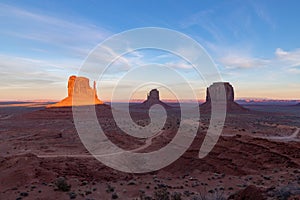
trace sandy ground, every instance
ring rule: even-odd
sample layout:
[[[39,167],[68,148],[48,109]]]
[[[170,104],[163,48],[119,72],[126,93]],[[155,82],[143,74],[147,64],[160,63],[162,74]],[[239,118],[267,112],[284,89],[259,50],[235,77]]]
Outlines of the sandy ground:
[[[144,174],[123,173],[106,167],[90,155],[81,142],[74,126],[71,109],[65,108],[44,109],[45,104],[13,105],[7,104],[0,107],[0,199],[144,199],[163,199],[160,195],[169,193],[170,197],[176,193],[181,193],[181,199],[198,199],[205,194],[211,199],[216,199],[218,195],[226,198],[252,185],[260,189],[263,196],[268,199],[279,199],[283,197],[295,197],[300,194],[300,151],[299,138],[300,118],[287,112],[285,107],[285,114],[279,113],[253,112],[234,114],[228,114],[222,134],[217,144],[205,159],[198,159],[198,153],[209,124],[209,115],[201,114],[200,126],[196,138],[186,153],[179,159],[170,165],[158,171]],[[150,152],[165,146],[175,135],[178,125],[174,117],[168,120],[163,131],[147,139],[141,139],[126,135],[115,124],[107,107],[100,107],[96,111],[100,123],[109,139],[120,147],[137,152]],[[138,119],[143,121],[145,117],[143,113],[136,113]],[[62,182],[66,187],[66,192],[59,186],[58,182]],[[191,126],[198,125],[191,121]]]

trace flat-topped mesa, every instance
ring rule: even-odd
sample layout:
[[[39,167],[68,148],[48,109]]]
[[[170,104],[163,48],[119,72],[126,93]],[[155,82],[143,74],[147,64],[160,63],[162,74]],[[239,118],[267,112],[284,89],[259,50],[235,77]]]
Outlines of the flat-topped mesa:
[[[98,99],[97,94],[96,87],[96,83],[94,80],[94,84],[92,89],[89,84],[89,79],[85,77],[78,77],[73,75],[69,77],[68,84],[68,97],[55,104],[50,105],[47,107],[62,107],[75,106],[88,105],[103,104],[103,102]]]
[[[245,108],[234,102],[234,89],[230,83],[226,82],[216,82],[207,88],[206,98],[206,102],[201,105],[200,108],[202,112],[209,112],[211,111],[211,107],[212,101],[216,102],[217,103],[226,103],[227,107],[227,112],[236,112],[245,111],[249,110]]]

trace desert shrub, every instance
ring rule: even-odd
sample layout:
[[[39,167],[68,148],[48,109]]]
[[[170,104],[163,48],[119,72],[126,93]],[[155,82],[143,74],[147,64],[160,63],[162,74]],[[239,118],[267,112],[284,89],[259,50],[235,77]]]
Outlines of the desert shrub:
[[[300,189],[299,185],[296,185],[290,184],[281,188],[276,191],[275,192],[275,196],[276,196],[278,200],[286,200],[290,199],[293,194],[298,194],[300,193]]]
[[[169,193],[167,190],[167,188],[162,188],[160,189],[156,191],[155,191],[154,195],[154,199],[157,200],[170,200]]]
[[[109,184],[107,184],[106,192],[109,193],[116,191],[115,190],[115,188]]]
[[[64,177],[60,177],[56,179],[55,184],[55,185],[59,191],[63,191],[66,192],[70,190],[71,186],[67,183],[65,178]]]
[[[182,200],[181,195],[182,197],[181,193],[176,192],[171,195],[171,200]]]
[[[217,192],[211,193],[204,193],[206,194],[200,193],[200,195],[196,196],[193,197],[192,200],[225,200],[227,199],[223,196],[223,192],[215,191]]]
[[[139,200],[152,200],[154,199],[150,196],[148,196],[142,195],[144,196],[140,196]]]
[[[288,188],[289,187],[285,187],[283,188],[279,190],[278,189],[277,196],[276,194],[278,200],[288,200],[291,195],[291,193]]]

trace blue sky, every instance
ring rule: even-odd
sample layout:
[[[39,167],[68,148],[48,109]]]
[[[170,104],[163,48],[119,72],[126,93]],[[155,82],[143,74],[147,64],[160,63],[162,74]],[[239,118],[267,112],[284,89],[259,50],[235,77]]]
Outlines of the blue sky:
[[[295,0],[283,1],[276,0],[238,1],[231,0],[225,1],[111,1],[103,1],[89,0],[85,1],[49,0],[40,1],[28,0],[19,1],[9,0],[3,0],[0,4],[0,74],[1,78],[0,93],[0,100],[53,99],[61,99],[67,95],[66,85],[68,76],[77,73],[84,59],[93,48],[108,37],[120,32],[135,28],[146,27],[162,27],[179,31],[193,38],[203,46],[215,62],[224,81],[230,81],[235,88],[237,98],[250,97],[284,99],[300,99],[300,14],[298,10],[300,6],[300,2]],[[141,51],[123,58],[134,64],[144,63],[153,60],[173,67],[193,82],[197,78],[187,64],[177,58],[169,56],[167,60],[156,58],[162,54],[149,51]],[[195,82],[195,86],[198,98],[204,98],[206,85]],[[108,85],[118,78],[118,72],[113,70],[107,78]],[[99,91],[99,96],[106,101],[111,97],[104,91]],[[138,93],[136,98],[143,98],[146,88]],[[164,98],[171,98],[166,93]]]

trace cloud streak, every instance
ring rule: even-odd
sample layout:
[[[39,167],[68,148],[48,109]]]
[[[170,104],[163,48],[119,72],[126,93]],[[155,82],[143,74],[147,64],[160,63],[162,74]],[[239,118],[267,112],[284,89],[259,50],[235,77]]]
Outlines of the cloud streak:
[[[36,41],[34,42],[46,44],[50,46],[54,46],[57,48],[66,49],[70,52],[76,55],[87,55],[88,50],[100,42],[112,33],[107,30],[99,27],[89,22],[79,19],[71,19],[73,20],[59,18],[39,13],[4,4],[0,4],[0,15],[3,21],[5,20],[11,22],[8,24],[4,24],[0,33],[8,37],[19,38],[23,40]],[[42,46],[41,44],[36,46]]]
[[[61,61],[60,63],[56,63],[52,61],[46,60],[33,59],[24,57],[19,57],[8,55],[0,54],[0,69],[1,83],[0,89],[6,89],[12,87],[17,88],[21,88],[28,87],[26,88],[37,87],[46,87],[50,84],[55,84],[65,82],[65,78],[66,74],[71,72],[70,71],[75,71],[75,67],[65,67],[68,66],[75,66],[75,62],[71,64],[72,61]]]
[[[263,67],[267,66],[270,62],[270,61],[265,59],[255,58],[245,56],[235,55],[227,55],[227,56],[220,58],[219,61],[225,68],[234,69],[241,69],[254,68]]]
[[[274,53],[274,57],[266,59],[259,58],[248,56],[241,55],[237,54],[230,54],[220,58],[218,61],[226,68],[231,69],[245,69],[265,67],[281,67],[286,68],[290,71],[294,71],[295,72],[298,70],[294,68],[300,66],[300,49],[298,49],[291,51],[285,51],[280,48],[277,48]]]
[[[280,48],[277,48],[275,52],[275,53],[277,60],[282,62],[286,65],[290,67],[295,67],[300,66],[300,49],[298,49],[291,51],[285,51]]]

